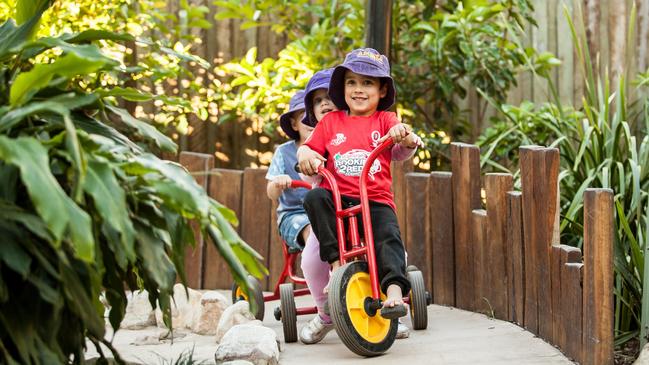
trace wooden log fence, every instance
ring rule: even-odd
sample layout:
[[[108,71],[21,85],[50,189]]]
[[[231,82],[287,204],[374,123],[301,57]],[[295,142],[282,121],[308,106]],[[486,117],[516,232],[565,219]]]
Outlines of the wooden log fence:
[[[451,146],[452,172],[412,173],[402,164],[393,164],[394,190],[409,262],[422,270],[434,303],[470,310],[513,322],[561,349],[568,357],[585,364],[613,364],[613,192],[608,189],[587,189],[584,194],[584,229],[583,262],[581,249],[560,244],[557,231],[559,153],[558,149],[535,146],[520,147],[521,191],[513,191],[513,177],[508,174],[480,174],[478,146],[456,143]],[[271,274],[262,284],[266,290],[272,290],[283,264],[273,205],[265,194],[265,169],[230,170],[210,168],[214,162],[202,154],[182,153],[180,160],[197,178],[210,195],[235,211],[240,220],[238,233],[264,257]],[[186,264],[190,284],[205,289],[229,289],[232,280],[224,263],[213,248],[201,242],[187,257]]]

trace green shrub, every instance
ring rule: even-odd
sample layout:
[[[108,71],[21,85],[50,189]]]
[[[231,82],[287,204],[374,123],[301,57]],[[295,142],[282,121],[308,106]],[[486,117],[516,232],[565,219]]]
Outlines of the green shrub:
[[[613,189],[615,206],[615,319],[616,343],[622,343],[638,335],[643,323],[649,321],[649,313],[642,309],[642,302],[649,308],[649,300],[643,300],[643,294],[649,294],[642,285],[649,285],[649,271],[645,271],[644,251],[649,247],[647,235],[649,231],[649,126],[649,100],[646,96],[647,75],[640,74],[636,88],[629,93],[625,74],[620,75],[618,84],[612,91],[608,75],[600,75],[591,63],[583,23],[576,29],[566,12],[585,84],[582,108],[578,111],[560,105],[560,100],[535,108],[527,101],[519,107],[505,106],[500,108],[502,118],[485,132],[481,140],[483,151],[482,162],[501,170],[513,168],[502,161],[516,161],[518,152],[511,147],[526,144],[552,145],[559,148],[561,155],[560,189],[561,209],[561,243],[581,247],[583,239],[583,192],[588,187]],[[633,33],[635,9],[630,24],[629,34]]]
[[[93,42],[101,40],[133,41],[132,36],[96,30],[30,40],[47,3],[18,27],[11,19],[0,26],[0,187],[0,324],[0,363],[45,364],[82,363],[86,339],[98,346],[101,342],[115,352],[105,335],[104,308],[99,299],[103,292],[110,306],[109,320],[113,328],[119,328],[127,302],[124,288],[148,290],[150,303],[162,309],[165,324],[171,328],[170,300],[177,277],[185,281],[183,265],[185,251],[194,241],[190,222],[195,222],[212,241],[228,263],[237,282],[245,288],[247,271],[260,277],[266,271],[259,262],[260,256],[240,239],[230,224],[237,221],[232,212],[207,196],[205,192],[180,165],[157,158],[150,150],[176,151],[176,145],[152,126],[137,119],[111,101],[129,91],[118,87],[95,89],[87,80],[124,71],[116,61],[102,53]],[[31,4],[19,1],[18,6]]]
[[[508,90],[514,85],[517,73],[532,69],[542,72],[558,64],[558,60],[548,53],[537,55],[534,49],[524,47],[520,41],[525,26],[534,23],[531,17],[532,7],[530,0],[475,1],[471,2],[455,1],[431,2],[419,1],[395,1],[393,12],[393,34],[390,58],[398,94],[397,109],[404,122],[412,124],[430,148],[417,157],[419,167],[427,170],[446,161],[449,142],[454,139],[470,140],[473,127],[468,123],[466,110],[461,110],[458,101],[466,98],[468,90],[474,90],[499,103],[504,102]],[[341,63],[347,52],[364,45],[364,1],[345,2],[311,1],[288,2],[281,0],[256,0],[243,3],[235,0],[215,1],[222,11],[216,15],[217,19],[235,18],[242,20],[242,29],[255,26],[270,26],[274,31],[286,31],[290,42],[276,59],[257,60],[254,48],[243,59],[231,61],[220,68],[222,75],[214,93],[220,104],[219,121],[253,120],[255,132],[272,134],[277,130],[276,119],[296,89],[302,88],[315,71]],[[284,10],[273,14],[273,22],[269,21],[262,16],[275,8]],[[482,121],[487,104],[483,102],[478,120]]]

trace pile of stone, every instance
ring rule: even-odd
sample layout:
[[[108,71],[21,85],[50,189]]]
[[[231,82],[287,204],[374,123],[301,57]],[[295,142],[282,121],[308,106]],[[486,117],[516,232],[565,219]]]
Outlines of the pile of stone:
[[[228,299],[218,291],[206,291],[202,292],[185,287],[178,283],[174,288],[171,314],[174,331],[173,336],[178,338],[188,331],[199,335],[214,336],[217,345],[215,349],[215,360],[217,364],[243,365],[247,364],[262,365],[278,365],[279,353],[280,349],[276,334],[272,329],[264,327],[261,321],[255,319],[253,314],[249,310],[247,302],[241,301],[231,305]],[[138,330],[153,326],[165,328],[160,309],[153,310],[146,291],[128,293],[128,303],[125,315],[121,325],[121,329]],[[154,345],[166,340],[167,333],[157,336],[144,336],[135,341],[134,345]]]

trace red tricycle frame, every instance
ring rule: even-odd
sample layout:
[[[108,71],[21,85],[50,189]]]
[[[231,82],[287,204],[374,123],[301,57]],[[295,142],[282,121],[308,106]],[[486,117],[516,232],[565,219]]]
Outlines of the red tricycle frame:
[[[341,266],[357,258],[365,258],[368,264],[372,293],[375,309],[380,305],[380,292],[377,267],[368,196],[367,191],[367,181],[371,167],[378,156],[393,145],[392,139],[387,139],[371,152],[365,163],[361,173],[359,185],[360,195],[360,204],[343,210],[339,189],[333,174],[322,165],[318,169],[318,173],[326,179],[331,187],[336,213],[336,228]],[[364,240],[360,239],[357,214],[361,214],[364,232]],[[344,218],[349,220],[348,240],[345,239]],[[349,242],[349,250],[347,247]]]

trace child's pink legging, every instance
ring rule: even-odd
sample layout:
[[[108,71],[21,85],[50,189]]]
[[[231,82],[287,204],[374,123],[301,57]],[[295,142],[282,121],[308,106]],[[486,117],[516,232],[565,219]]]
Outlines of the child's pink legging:
[[[312,231],[307,239],[305,246],[302,252],[301,262],[301,266],[308,288],[312,295],[316,304],[319,313],[322,319],[326,322],[330,322],[330,317],[324,313],[324,306],[327,296],[323,291],[329,281],[330,271],[330,266],[327,262],[323,262],[320,258],[319,242]]]

